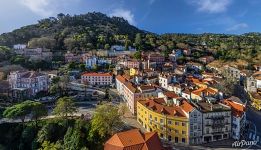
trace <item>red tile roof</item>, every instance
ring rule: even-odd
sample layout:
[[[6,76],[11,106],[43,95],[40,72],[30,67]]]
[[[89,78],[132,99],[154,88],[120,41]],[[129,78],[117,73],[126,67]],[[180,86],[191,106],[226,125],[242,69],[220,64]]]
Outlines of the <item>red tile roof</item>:
[[[188,113],[192,111],[194,108],[194,106],[188,102],[185,100],[185,99],[181,101],[181,105],[180,106],[184,111]]]
[[[137,88],[133,86],[134,85],[130,82],[125,82],[124,84],[127,88],[128,89],[133,93],[134,93],[138,92]]]
[[[126,79],[122,76],[121,75],[117,75],[116,78],[116,80],[120,81],[121,83],[125,83],[126,81]]]
[[[155,87],[154,86],[146,85],[141,85],[140,88],[142,90],[155,90]]]
[[[148,108],[153,110],[155,112],[160,114],[165,113],[163,114],[168,115],[174,117],[174,116],[181,117],[186,117],[186,115],[180,107],[176,106],[172,105],[174,106],[168,106],[164,103],[158,103],[156,100],[152,99],[150,100],[142,100],[138,101],[139,103]]]
[[[81,75],[83,76],[113,76],[109,73],[85,73],[83,74]]]
[[[230,107],[231,107],[232,113],[233,116],[240,117],[243,115],[246,110],[245,106],[242,104],[235,102],[231,100],[226,99],[221,102]]]
[[[178,98],[179,96],[174,92],[168,91],[163,93],[166,97],[171,98]]]
[[[127,131],[118,133],[114,135],[106,142],[104,146],[104,150],[164,150],[164,149],[156,132],[152,132],[143,134],[137,129]]]

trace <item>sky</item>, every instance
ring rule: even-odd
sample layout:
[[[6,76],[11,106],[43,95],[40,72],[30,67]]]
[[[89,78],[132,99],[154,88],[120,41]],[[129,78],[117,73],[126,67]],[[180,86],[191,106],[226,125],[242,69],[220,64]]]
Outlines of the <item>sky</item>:
[[[216,33],[239,34],[250,32],[261,32],[261,0],[0,0],[0,33],[8,32],[26,25],[35,24],[39,20],[48,17],[55,16],[59,13],[74,15],[77,14],[84,14],[88,12],[101,12],[106,14],[109,16],[116,16],[125,18],[131,24],[136,26],[141,29],[160,34],[167,33]]]

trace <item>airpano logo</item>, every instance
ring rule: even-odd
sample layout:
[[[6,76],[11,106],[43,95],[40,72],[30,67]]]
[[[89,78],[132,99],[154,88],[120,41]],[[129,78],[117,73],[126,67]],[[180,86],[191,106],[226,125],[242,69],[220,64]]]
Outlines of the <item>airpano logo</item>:
[[[239,141],[234,141],[236,142],[232,143],[232,147],[239,147],[250,146],[257,145],[257,141],[248,141],[243,140]]]

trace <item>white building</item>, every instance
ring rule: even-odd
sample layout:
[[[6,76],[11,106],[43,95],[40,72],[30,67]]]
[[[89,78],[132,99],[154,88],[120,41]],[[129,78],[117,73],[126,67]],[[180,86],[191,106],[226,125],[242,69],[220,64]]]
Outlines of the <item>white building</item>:
[[[246,122],[246,111],[245,113],[246,108],[245,105],[229,99],[226,99],[222,101],[222,103],[230,107],[231,107],[232,113],[232,138],[236,140],[240,140],[241,135],[243,132],[245,128]]]
[[[17,45],[13,45],[13,49],[17,50],[21,50],[26,48],[28,46],[24,44],[15,44]]]
[[[252,92],[257,92],[258,89],[261,89],[261,71],[259,71],[255,73],[250,77],[247,77],[247,83],[246,85],[247,91]]]
[[[160,74],[159,77],[159,84],[162,88],[167,89],[168,89],[168,85],[172,82],[172,76],[169,74]]]
[[[231,109],[230,107],[220,103],[215,104],[204,102],[199,102],[195,105],[197,105],[202,114],[202,142],[205,143],[221,140],[228,139],[231,137]]]
[[[137,49],[135,49],[130,46],[129,46],[127,50],[125,49],[125,46],[119,45],[113,45],[112,47],[111,45],[111,50],[114,51],[124,51],[124,50],[128,51],[128,50],[130,51],[134,51]]]
[[[94,68],[96,66],[100,66],[106,64],[111,64],[111,61],[107,60],[103,58],[101,58],[94,56],[90,56],[92,57],[85,57],[84,63],[85,62],[86,63],[86,67],[89,68]]]
[[[112,75],[108,73],[85,73],[81,75],[81,83],[83,84],[98,85],[112,85]]]
[[[8,79],[10,86],[10,88],[13,90],[27,90],[29,95],[26,96],[33,96],[37,94],[38,92],[43,91],[48,91],[49,82],[49,78],[47,74],[31,71],[14,71],[16,72],[11,72],[9,76],[8,75]]]
[[[127,82],[125,78],[123,76],[119,75],[117,75],[116,78],[116,87],[119,94],[119,95],[123,95],[124,91],[124,83]]]
[[[185,111],[187,116],[189,119],[189,143],[192,144],[201,144],[203,142],[202,139],[202,113],[196,108],[194,103],[190,102],[189,102],[186,100],[182,100],[180,103],[180,107]]]

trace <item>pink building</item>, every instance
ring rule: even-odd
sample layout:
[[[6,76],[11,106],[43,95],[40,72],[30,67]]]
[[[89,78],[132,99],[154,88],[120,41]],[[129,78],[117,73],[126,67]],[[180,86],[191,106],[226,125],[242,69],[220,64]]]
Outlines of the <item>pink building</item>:
[[[119,75],[116,78],[116,87],[119,94],[123,96],[125,103],[126,101],[127,106],[132,113],[132,114],[136,114],[136,109],[137,101],[139,100],[143,100],[149,98],[157,97],[158,94],[161,90],[153,86],[149,85],[142,85],[137,87],[137,86],[130,82],[126,80],[123,76]]]
[[[112,75],[108,73],[85,73],[81,75],[81,83],[93,85],[111,85],[112,83]]]
[[[124,66],[127,68],[139,68],[140,64],[139,66],[140,62],[137,60],[125,60],[127,61],[123,61],[122,64]]]
[[[81,56],[68,52],[65,54],[65,61],[66,63],[73,62],[80,62]]]
[[[149,54],[148,59],[150,62],[156,62],[157,64],[161,64],[165,61],[165,57],[159,54]]]

